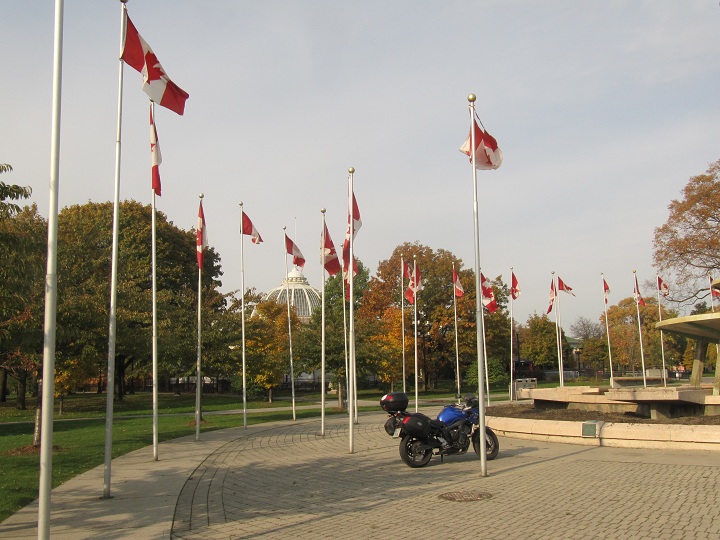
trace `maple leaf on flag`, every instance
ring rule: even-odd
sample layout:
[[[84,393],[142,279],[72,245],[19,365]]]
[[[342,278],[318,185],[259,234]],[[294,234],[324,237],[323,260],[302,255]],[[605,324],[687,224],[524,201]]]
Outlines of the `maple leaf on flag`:
[[[551,284],[549,298],[549,305],[546,313],[549,314],[552,310],[554,302],[557,292],[555,287],[555,283],[554,279],[551,279]]]
[[[285,240],[286,250],[287,254],[292,255],[293,259],[292,261],[294,265],[300,268],[303,268],[305,264],[305,259],[302,253],[296,244],[285,234]]]
[[[513,271],[511,274],[511,295],[513,299],[516,299],[520,297],[521,291],[518,281]]]
[[[157,132],[153,114],[153,108],[151,103],[150,110],[150,138],[151,160],[151,186],[154,192],[157,196],[161,196],[161,186],[159,166],[162,162],[162,158],[160,150]]]
[[[362,225],[362,221],[360,215],[356,199],[354,193],[352,195],[352,211],[348,213],[348,224],[342,250],[343,262],[343,270],[346,275],[349,267],[350,249],[350,241],[351,229],[353,241]],[[353,275],[357,275],[357,267],[355,261],[353,261]]]
[[[667,285],[662,279],[660,276],[657,276],[657,285],[659,293],[664,297],[668,297],[669,295],[669,289]]]
[[[197,261],[199,269],[202,269],[204,261],[204,249],[208,244],[207,230],[206,225],[202,202],[201,199],[199,206],[198,217],[198,221],[196,233],[196,239]]]
[[[141,37],[125,10],[126,26],[126,32],[124,37],[121,58],[125,63],[139,72],[143,75],[143,89],[152,101],[177,113],[183,115],[186,100],[189,98],[189,94],[183,90],[170,79],[147,42]]]
[[[325,270],[326,270],[331,277],[341,271],[341,265],[335,248],[330,236],[326,224],[324,227],[324,245],[321,246],[321,261]],[[322,236],[321,238],[321,244],[322,244]]]
[[[415,263],[415,271],[408,268],[410,282],[406,291],[405,296],[410,304],[414,304],[415,302],[417,292],[422,289],[420,268]]]
[[[639,305],[645,306],[645,302],[640,293],[636,274],[635,277],[635,283],[633,296],[634,295],[635,302]]]
[[[576,295],[572,292],[572,288],[566,285],[560,277],[558,275],[558,290],[566,292],[574,296]]]
[[[241,223],[241,234],[250,235],[252,243],[257,244],[261,243],[263,241],[259,233],[247,215],[242,210]]]
[[[453,276],[454,292],[455,296],[459,298],[464,296],[464,288],[463,288],[456,270],[453,267]]]
[[[490,314],[492,314],[496,312],[498,308],[498,305],[495,299],[493,290],[491,282],[481,273],[481,282],[482,302],[483,304]]]
[[[495,138],[481,128],[479,124],[479,120],[476,115],[473,123],[474,137],[475,149],[474,147],[475,163],[475,168],[479,170],[490,170],[499,168],[502,163],[503,157],[502,153]],[[472,163],[473,154],[471,151],[471,135],[470,133],[459,150],[469,156]]]

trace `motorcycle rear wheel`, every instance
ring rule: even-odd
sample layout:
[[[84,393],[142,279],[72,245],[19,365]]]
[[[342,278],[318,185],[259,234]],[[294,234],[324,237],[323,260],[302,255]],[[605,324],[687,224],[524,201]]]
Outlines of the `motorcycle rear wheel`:
[[[486,426],[486,455],[488,460],[494,459],[499,454],[499,441],[492,429]],[[480,449],[479,430],[476,430],[472,438],[473,447],[477,455],[480,456]]]
[[[417,447],[423,444],[421,441],[416,438],[406,434],[403,437],[400,443],[399,449],[400,457],[409,467],[416,468],[424,467],[430,460],[432,456],[432,449],[429,448],[418,452]]]

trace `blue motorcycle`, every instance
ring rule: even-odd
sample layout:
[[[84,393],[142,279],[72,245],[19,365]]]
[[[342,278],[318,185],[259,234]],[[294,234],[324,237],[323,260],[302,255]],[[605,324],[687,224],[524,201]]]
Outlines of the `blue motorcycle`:
[[[475,396],[467,396],[462,402],[445,406],[435,420],[421,413],[407,413],[408,396],[402,392],[393,392],[382,397],[380,401],[381,408],[388,413],[389,417],[384,426],[385,431],[392,437],[401,439],[399,449],[401,459],[410,467],[417,468],[427,465],[434,454],[441,456],[441,461],[446,455],[467,453],[471,440],[476,454],[480,455],[479,403]],[[499,453],[499,441],[494,432],[486,425],[485,432],[486,455],[488,460],[494,459]]]

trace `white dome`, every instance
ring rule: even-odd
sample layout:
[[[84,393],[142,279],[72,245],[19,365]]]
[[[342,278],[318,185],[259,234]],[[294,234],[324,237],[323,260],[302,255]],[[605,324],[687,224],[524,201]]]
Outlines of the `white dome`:
[[[313,312],[321,303],[320,292],[309,284],[308,280],[304,276],[299,268],[293,267],[279,287],[273,289],[263,296],[262,301],[267,301],[271,300],[283,304],[287,304],[288,292],[289,290],[290,304],[294,309],[299,319],[303,322],[309,322]]]

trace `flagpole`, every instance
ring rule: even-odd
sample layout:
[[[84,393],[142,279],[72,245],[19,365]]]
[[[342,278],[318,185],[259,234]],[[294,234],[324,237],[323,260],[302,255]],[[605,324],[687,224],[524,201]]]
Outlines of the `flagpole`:
[[[197,348],[196,371],[196,396],[195,415],[196,441],[200,440],[200,426],[202,418],[201,407],[201,398],[203,382],[201,376],[201,310],[202,304],[201,299],[202,271],[202,267],[198,266],[198,293],[197,316]],[[199,193],[200,205],[205,194]],[[206,231],[202,231],[203,236]],[[202,251],[204,247],[200,246]]]
[[[453,281],[452,291],[453,295],[454,314],[455,336],[456,364],[457,399],[459,399],[461,395],[460,372],[459,356],[458,337],[457,310],[456,287],[455,281]],[[455,266],[453,261],[452,266],[453,272],[453,276],[455,276]]]
[[[645,364],[644,349],[642,337],[641,322],[639,307],[639,302],[638,298],[641,297],[637,280],[636,270],[632,270],[635,278],[636,299],[636,308],[638,325],[638,329],[640,345],[642,367],[643,381],[644,388],[648,387],[647,386]]]
[[[414,359],[415,381],[415,412],[418,412],[419,391],[418,368],[418,328],[417,307],[419,292],[419,281],[417,278],[417,270],[416,255],[413,255],[413,274],[412,283],[414,286],[413,296],[414,300],[413,304],[414,308]]]
[[[322,224],[321,251],[321,281],[322,285],[321,294],[321,428],[320,435],[325,436],[325,378],[326,364],[325,349],[326,345],[325,336],[325,285],[326,275],[324,261],[325,263],[326,229],[325,215],[326,209],[321,207]]]
[[[285,257],[286,279],[285,277],[286,289],[288,325],[289,352],[290,368],[291,395],[292,403],[292,409],[293,421],[296,421],[295,391],[294,380],[294,367],[293,362],[292,339],[291,312],[291,300],[289,286],[289,276],[287,258],[287,251],[286,249]],[[283,225],[283,234],[286,239],[286,227]]]
[[[157,296],[156,261],[156,192],[151,187],[152,242],[152,345],[152,413],[153,435],[153,460],[158,462],[158,373],[157,350]],[[154,118],[154,104],[151,100],[151,113]]]
[[[490,405],[490,396],[489,381],[488,364],[487,347],[486,330],[484,320],[484,313],[483,316],[483,334],[484,356],[484,374],[486,394],[486,401],[487,405]]]
[[[555,286],[557,306],[556,307],[556,333],[557,347],[559,371],[559,379],[560,387],[564,387],[564,367],[562,353],[562,335],[560,313],[560,298],[559,291],[560,293],[558,278],[553,276]],[[552,275],[554,276],[554,270]]]
[[[349,399],[350,393],[350,374],[349,363],[348,340],[347,312],[345,286],[345,278],[343,274],[341,281],[342,283],[342,294],[343,316],[343,327],[345,367],[346,389],[346,403]]]
[[[664,346],[664,334],[662,330],[660,330],[661,342],[662,369],[663,386],[667,388],[666,372],[666,368]],[[662,321],[662,315],[660,295],[660,289],[659,285],[660,281],[660,278],[658,274],[656,274],[657,282],[657,297],[658,307],[659,321]]]
[[[514,374],[513,337],[513,301],[514,297],[513,290],[513,267],[511,267],[511,274],[510,309],[510,381],[509,398],[512,402],[515,398],[515,394],[513,386]]]
[[[115,172],[111,261],[111,288],[109,312],[108,361],[108,367],[106,381],[106,421],[105,434],[103,499],[111,499],[111,473],[113,416],[115,369],[116,334],[117,322],[116,318],[117,306],[117,276],[118,256],[120,176],[121,152],[123,78],[123,60],[119,59],[118,93]],[[122,54],[126,29],[126,0],[121,0],[121,13],[120,48]]]
[[[603,291],[605,300],[604,304],[605,304],[604,312],[605,310],[605,318],[606,332],[608,347],[608,351],[610,371],[610,387],[613,388],[614,386],[614,379],[612,359],[610,338],[609,329],[607,299],[607,293],[605,288],[606,284],[604,277],[604,273],[601,273],[601,277],[603,282]]]
[[[353,189],[354,174],[355,170],[353,166],[348,168],[349,175],[348,179],[349,185],[348,197],[349,219],[349,254],[348,273],[349,299],[349,336],[348,340],[349,348],[349,365],[351,373],[349,382],[352,387],[352,398],[349,397],[348,401],[350,424],[349,441],[350,449],[350,453],[354,453],[354,423],[356,420],[356,390],[357,392],[354,323],[354,232]]]
[[[475,149],[476,147],[475,140],[474,118],[475,110],[474,104],[476,97],[473,93],[468,95],[470,120],[471,154],[472,168],[473,190],[474,236],[476,307],[477,362],[478,366],[478,391],[479,413],[479,426],[480,434],[479,439],[480,445],[481,476],[487,476],[487,463],[485,429],[485,406],[483,365],[484,361],[484,336],[482,330],[484,323],[480,269],[479,224],[477,176]]]
[[[51,144],[47,263],[45,283],[44,337],[43,358],[40,465],[39,484],[38,539],[46,540],[50,538],[50,520],[52,476],[55,347],[57,304],[57,251],[59,172],[60,130],[61,108],[63,35],[64,5],[63,0],[55,0],[54,55]]]
[[[241,328],[242,376],[243,408],[243,427],[247,430],[247,405],[246,382],[246,355],[245,332],[245,303],[244,266],[244,233],[245,235],[243,220],[243,202],[239,202],[240,210],[240,253],[241,273],[240,277],[241,299]]]
[[[403,282],[405,264],[403,256],[401,255],[400,287],[401,307],[401,322],[402,344],[402,366],[403,388],[403,393],[406,393],[406,362],[405,339],[404,303],[404,280]]]

